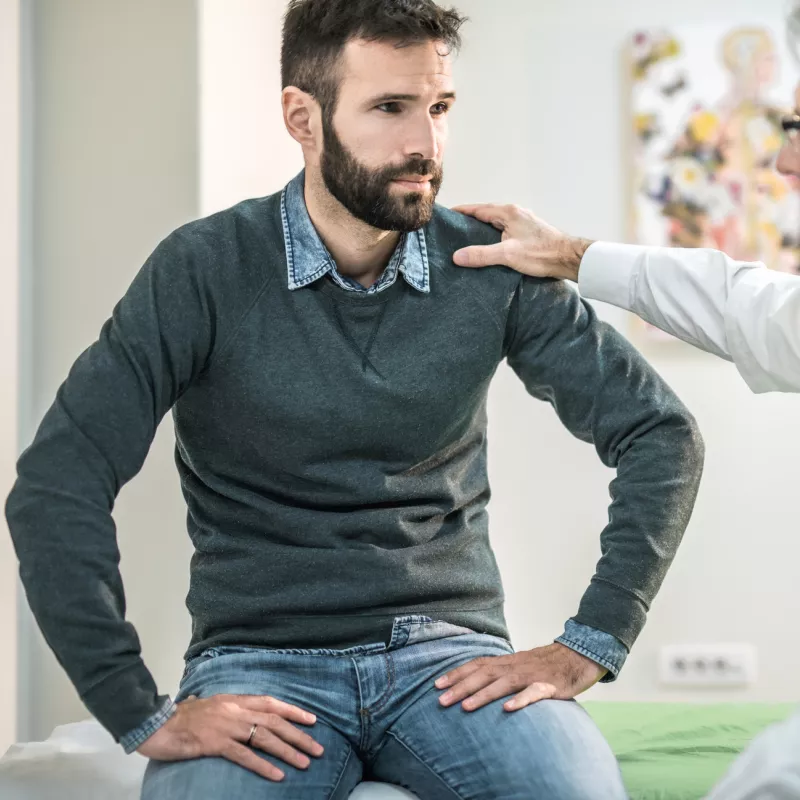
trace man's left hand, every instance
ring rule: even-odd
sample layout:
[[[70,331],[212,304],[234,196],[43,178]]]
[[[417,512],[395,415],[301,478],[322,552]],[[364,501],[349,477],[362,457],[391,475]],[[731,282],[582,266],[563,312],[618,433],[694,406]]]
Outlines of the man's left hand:
[[[517,693],[504,704],[505,710],[514,711],[543,699],[570,699],[585,691],[600,680],[608,672],[603,667],[560,643],[508,655],[477,658],[440,677],[434,684],[439,689],[448,689],[440,698],[441,705],[450,706],[462,700],[462,707],[468,711],[475,710],[497,699]]]

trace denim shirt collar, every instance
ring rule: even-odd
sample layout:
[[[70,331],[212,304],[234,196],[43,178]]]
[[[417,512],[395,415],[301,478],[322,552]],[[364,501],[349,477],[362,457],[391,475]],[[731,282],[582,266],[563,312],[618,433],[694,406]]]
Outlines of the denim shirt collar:
[[[309,216],[304,197],[304,184],[305,172],[304,170],[284,188],[281,198],[281,209],[288,274],[288,289],[294,290],[304,287],[327,274],[342,288],[350,291],[373,294],[393,284],[400,272],[409,285],[426,294],[430,291],[429,267],[425,237],[422,228],[402,236],[385,270],[373,285],[368,289],[351,278],[339,274],[333,259],[317,233]]]

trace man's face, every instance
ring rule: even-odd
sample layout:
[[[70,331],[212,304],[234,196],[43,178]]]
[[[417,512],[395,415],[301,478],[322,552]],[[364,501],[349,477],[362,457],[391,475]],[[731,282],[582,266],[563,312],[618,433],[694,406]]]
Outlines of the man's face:
[[[789,140],[779,154],[776,165],[778,170],[782,173],[788,175],[792,175],[800,179],[800,132],[797,131],[789,133]],[[800,85],[798,85],[795,95],[795,113],[800,115]]]
[[[377,229],[408,232],[420,228],[430,220],[436,196],[441,185],[443,152],[447,136],[447,115],[455,99],[450,61],[441,42],[429,42],[401,47],[386,43],[355,40],[348,43],[342,57],[338,99],[332,119],[323,119],[324,146],[320,159],[320,169],[327,189],[352,214]]]

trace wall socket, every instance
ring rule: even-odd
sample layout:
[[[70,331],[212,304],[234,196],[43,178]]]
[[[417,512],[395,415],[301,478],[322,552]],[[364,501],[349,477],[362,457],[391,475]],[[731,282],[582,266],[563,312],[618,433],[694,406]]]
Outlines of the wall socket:
[[[711,644],[669,645],[661,648],[659,662],[659,679],[663,685],[690,687],[741,687],[754,684],[757,679],[757,653],[754,645],[742,644]]]

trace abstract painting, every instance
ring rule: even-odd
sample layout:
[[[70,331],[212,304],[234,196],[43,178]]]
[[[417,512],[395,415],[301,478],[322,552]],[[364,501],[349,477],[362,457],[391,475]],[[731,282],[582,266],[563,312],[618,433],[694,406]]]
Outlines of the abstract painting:
[[[798,77],[785,50],[781,21],[774,24],[730,28],[708,27],[637,31],[631,42],[632,116],[633,126],[632,201],[633,238],[637,243],[681,247],[709,247],[720,249],[737,260],[760,261],[773,269],[800,274],[800,184],[776,173],[773,166],[782,142],[781,117],[787,112]]]

